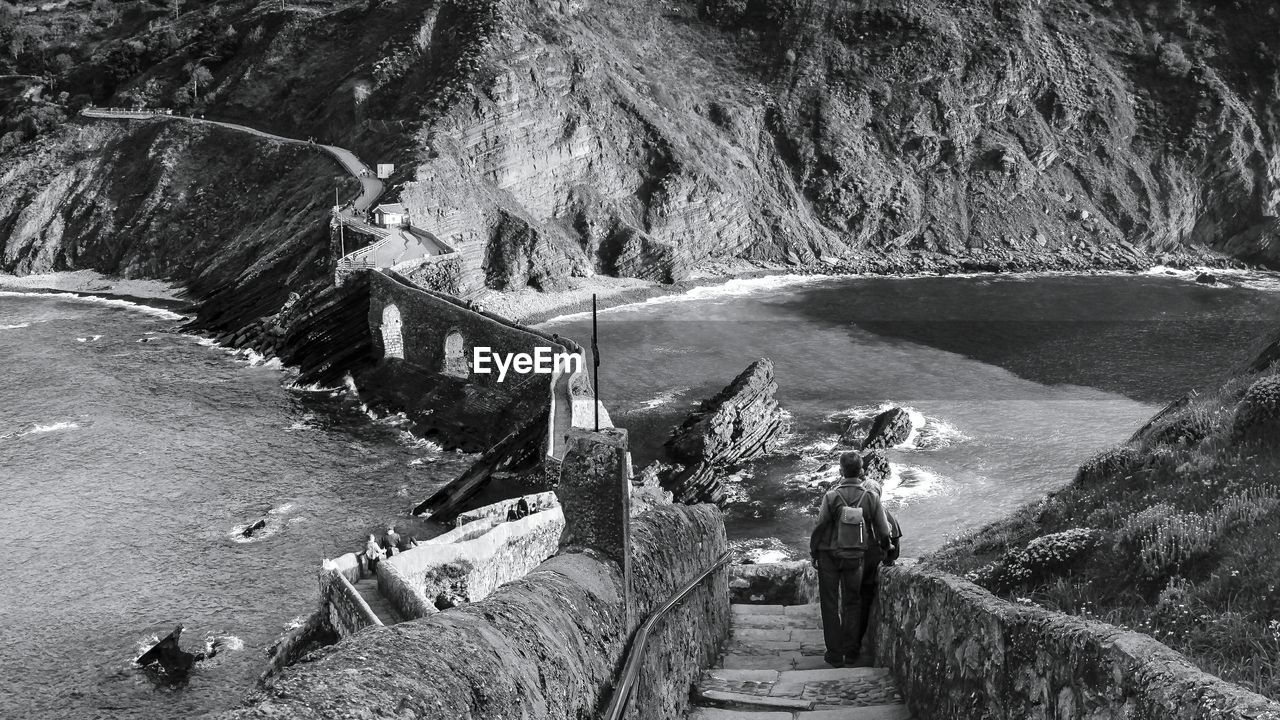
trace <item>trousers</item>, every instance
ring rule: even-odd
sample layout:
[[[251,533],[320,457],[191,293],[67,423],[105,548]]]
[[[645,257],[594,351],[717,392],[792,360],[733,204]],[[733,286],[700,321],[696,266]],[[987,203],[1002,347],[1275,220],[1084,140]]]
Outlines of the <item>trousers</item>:
[[[818,553],[818,568],[819,597],[826,651],[824,658],[830,663],[842,663],[847,658],[852,660],[857,658],[860,648],[862,629],[862,594],[863,558],[851,559],[836,559],[829,550]]]

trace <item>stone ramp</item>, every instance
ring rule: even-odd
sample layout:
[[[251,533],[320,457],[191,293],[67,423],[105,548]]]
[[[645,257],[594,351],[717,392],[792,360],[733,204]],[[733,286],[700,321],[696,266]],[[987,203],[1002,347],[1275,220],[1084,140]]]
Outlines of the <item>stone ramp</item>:
[[[689,720],[908,720],[912,717],[887,669],[870,667],[831,668],[823,659],[824,648],[819,608],[816,604],[792,606],[734,604],[731,635],[718,667],[705,671],[695,694],[697,706],[690,711]]]
[[[392,625],[405,621],[379,590],[375,578],[370,575],[359,580],[353,586],[370,607],[374,613],[384,625]]]

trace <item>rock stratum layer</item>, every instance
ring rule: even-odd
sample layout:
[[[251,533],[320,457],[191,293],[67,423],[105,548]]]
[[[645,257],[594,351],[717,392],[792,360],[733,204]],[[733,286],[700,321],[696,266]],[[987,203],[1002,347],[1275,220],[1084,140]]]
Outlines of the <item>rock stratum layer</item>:
[[[1190,262],[1211,248],[1248,260],[1278,265],[1277,44],[1280,16],[1268,0],[1189,0],[1169,9],[1134,0],[981,3],[734,0],[516,3],[505,0],[391,2],[321,2],[308,9],[236,1],[187,10],[172,23],[142,22],[167,11],[131,2],[106,31],[79,39],[87,57],[72,54],[58,84],[81,103],[187,103],[191,111],[351,148],[368,161],[397,163],[390,191],[408,206],[411,220],[461,250],[465,287],[557,289],[571,277],[600,273],[665,281],[687,277],[692,269],[757,267],[887,271],[947,269],[1138,267],[1160,260]],[[0,162],[0,228],[4,270],[27,272],[78,267],[191,281],[201,298],[229,285],[263,301],[233,309],[227,324],[284,301],[277,288],[302,292],[336,172],[322,158],[271,168],[273,152],[243,137],[206,142],[169,126],[95,121],[86,128],[68,124],[16,145]],[[193,102],[185,67],[195,61],[210,72]],[[162,25],[175,27],[187,44],[164,42]],[[10,116],[31,101],[4,97]]]

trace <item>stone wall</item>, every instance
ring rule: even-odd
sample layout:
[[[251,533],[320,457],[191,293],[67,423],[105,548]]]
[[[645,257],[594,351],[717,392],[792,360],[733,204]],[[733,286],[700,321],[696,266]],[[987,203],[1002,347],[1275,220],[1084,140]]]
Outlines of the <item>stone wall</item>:
[[[937,570],[901,566],[882,570],[875,650],[878,664],[890,667],[916,717],[962,720],[1115,718],[1129,720],[1191,720],[1280,719],[1280,704],[1196,669],[1186,658],[1148,636],[1101,623],[1003,601],[971,583]]]
[[[634,625],[627,624],[620,567],[589,550],[559,554],[485,599],[394,626],[372,628],[343,640],[320,659],[286,669],[246,708],[226,714],[227,719],[390,717],[415,717],[425,720],[465,718],[547,720],[596,716],[604,708]],[[629,717],[646,720],[683,719],[693,679],[715,655],[729,628],[724,569],[673,611],[652,639],[643,665],[642,688],[634,699]],[[715,560],[727,547],[723,523],[716,507],[664,505],[635,517],[632,524],[637,622]]]
[[[818,602],[817,572],[809,561],[788,562],[748,564],[735,564],[730,566],[729,591],[732,603],[743,604],[762,604],[797,605]]]
[[[545,394],[551,375],[517,374],[512,370],[500,384],[497,371],[486,374],[469,372],[475,346],[489,347],[494,353],[532,353],[537,346],[547,347],[556,353],[569,352],[569,345],[542,334],[470,309],[462,301],[416,287],[383,273],[371,273],[369,319],[376,357],[386,357],[383,330],[387,306],[395,306],[403,342],[403,361],[434,372],[446,372],[451,355],[446,356],[446,344],[451,334],[461,334],[461,343],[457,348],[466,363],[465,377],[472,383],[487,386],[510,385],[533,379]]]
[[[525,575],[555,553],[564,527],[564,517],[559,508],[553,508],[516,520],[497,524],[480,536],[452,543],[424,544],[386,559],[380,563],[377,571],[379,591],[406,617],[414,618],[422,616],[421,603],[434,607],[436,598],[442,593],[473,601],[485,598],[500,586]]]
[[[327,608],[329,626],[341,637],[347,637],[369,627],[383,625],[379,619],[341,571],[326,562],[321,577],[322,607]]]
[[[499,521],[505,521],[511,511],[515,509],[521,500],[525,501],[531,514],[559,506],[559,502],[553,490],[501,501],[459,514],[454,521],[455,527],[459,527],[482,519],[495,518]]]
[[[470,371],[475,346],[489,347],[494,353],[531,353],[538,347],[548,347],[552,353],[581,351],[572,341],[552,337],[480,311],[451,296],[419,288],[394,273],[368,272],[370,291],[368,319],[374,364],[356,375],[357,385],[368,402],[406,412],[415,424],[414,433],[437,436],[448,447],[479,453],[548,412],[552,376],[548,374],[520,374],[511,372],[500,383],[496,372],[477,374]]]

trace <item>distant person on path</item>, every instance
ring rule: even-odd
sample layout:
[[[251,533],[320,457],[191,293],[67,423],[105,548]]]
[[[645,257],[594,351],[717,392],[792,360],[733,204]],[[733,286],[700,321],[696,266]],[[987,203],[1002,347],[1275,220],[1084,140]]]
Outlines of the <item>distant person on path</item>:
[[[864,471],[862,457],[856,452],[846,452],[840,458],[842,480],[824,495],[810,543],[812,561],[818,572],[820,602],[826,650],[824,660],[834,667],[844,667],[846,660],[853,663],[859,655],[862,619],[861,600],[863,569],[868,546],[878,541],[881,548],[887,550],[891,530],[879,498],[861,486]]]
[[[379,560],[383,558],[385,554],[382,548],[377,542],[373,534],[370,534],[365,549],[366,560],[369,572],[373,573]]]
[[[861,589],[861,619],[859,641],[859,647],[863,647],[869,625],[872,604],[878,594],[879,576],[879,569],[882,564],[887,566],[894,564],[899,552],[899,540],[903,534],[895,517],[886,508],[884,512],[890,528],[888,549],[883,549],[878,535],[875,542],[869,543],[865,557]],[[881,501],[883,495],[882,484],[878,481],[869,479],[862,482],[862,487]],[[853,662],[854,658],[846,661]]]
[[[399,550],[402,543],[401,536],[395,530],[394,525],[389,525],[383,540],[383,547],[389,556],[393,550]]]

